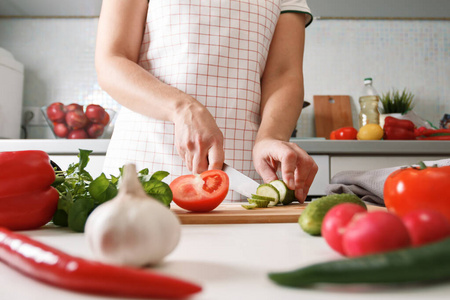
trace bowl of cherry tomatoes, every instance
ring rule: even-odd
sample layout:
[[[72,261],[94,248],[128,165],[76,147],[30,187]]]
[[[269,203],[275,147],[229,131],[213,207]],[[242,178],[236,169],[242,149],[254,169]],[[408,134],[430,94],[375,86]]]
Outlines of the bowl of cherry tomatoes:
[[[47,122],[53,133],[55,138],[68,139],[94,139],[109,138],[112,130],[115,111],[111,109],[103,107],[97,104],[90,104],[85,106],[75,103],[73,103],[66,105],[60,102],[54,102],[47,106],[42,107],[41,110],[44,115]]]

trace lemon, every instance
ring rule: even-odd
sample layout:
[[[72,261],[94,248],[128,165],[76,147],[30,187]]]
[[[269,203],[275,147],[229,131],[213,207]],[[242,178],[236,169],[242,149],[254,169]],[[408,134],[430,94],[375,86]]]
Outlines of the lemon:
[[[367,124],[362,127],[359,130],[357,134],[357,139],[360,140],[379,140],[383,138],[383,132],[384,134],[382,127],[377,124]]]

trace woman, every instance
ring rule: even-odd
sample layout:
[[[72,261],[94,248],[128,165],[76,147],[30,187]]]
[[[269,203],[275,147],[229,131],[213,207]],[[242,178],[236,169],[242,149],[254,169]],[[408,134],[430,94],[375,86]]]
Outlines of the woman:
[[[256,180],[261,177],[266,183],[277,178],[277,170],[281,168],[282,178],[295,193],[298,200],[303,203],[317,171],[317,166],[311,157],[297,145],[289,142],[302,108],[304,93],[302,67],[305,28],[312,20],[305,0],[144,0],[104,0],[99,21],[96,54],[96,65],[99,82],[103,89],[122,105],[105,159],[105,174],[115,174],[125,162],[135,162],[139,168],[149,168],[150,172],[165,170],[171,173],[171,180],[183,174],[200,173],[208,169],[221,169],[224,161]],[[238,201],[242,197],[236,193],[229,193],[227,200]]]

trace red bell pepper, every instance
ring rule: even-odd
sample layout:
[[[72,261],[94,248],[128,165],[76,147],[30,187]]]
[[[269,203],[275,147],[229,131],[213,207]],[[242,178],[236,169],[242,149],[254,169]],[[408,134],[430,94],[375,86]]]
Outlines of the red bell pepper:
[[[51,186],[55,179],[55,173],[50,161],[48,154],[42,151],[33,151],[0,152],[0,226],[13,230],[26,230],[38,228],[50,221],[57,208],[59,194],[57,190]]]
[[[415,127],[414,123],[408,120],[404,120],[395,118],[390,116],[385,118],[384,128],[383,126],[384,133],[383,140],[411,140],[415,139],[414,129]]]
[[[201,291],[201,287],[195,284],[168,276],[129,267],[122,267],[110,265],[71,256],[61,251],[34,240],[24,235],[15,233],[0,227],[0,260],[25,275],[40,281],[57,287],[80,292],[119,297],[174,298],[181,298]]]

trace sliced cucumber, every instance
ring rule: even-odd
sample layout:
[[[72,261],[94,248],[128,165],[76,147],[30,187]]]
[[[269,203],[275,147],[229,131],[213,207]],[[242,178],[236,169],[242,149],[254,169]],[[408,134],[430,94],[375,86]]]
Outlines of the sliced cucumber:
[[[253,199],[268,200],[270,201],[268,202],[275,201],[275,199],[276,198],[272,197],[265,196],[254,194],[253,193],[251,198]]]
[[[258,208],[264,208],[268,207],[268,206],[271,201],[266,199],[258,199],[248,198],[248,202],[251,204],[256,204]]]
[[[276,188],[279,192],[280,196],[280,202],[284,205],[290,204],[290,203],[294,201],[295,197],[294,191],[289,189],[283,180],[275,180],[270,182],[270,184]]]
[[[257,205],[253,203],[254,204],[242,204],[241,206],[246,209],[253,209],[257,207]]]
[[[280,200],[280,195],[279,191],[272,185],[270,184],[261,184],[257,189],[256,194],[262,196],[274,198],[274,200],[269,202],[269,207],[274,206],[278,204]]]

